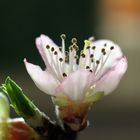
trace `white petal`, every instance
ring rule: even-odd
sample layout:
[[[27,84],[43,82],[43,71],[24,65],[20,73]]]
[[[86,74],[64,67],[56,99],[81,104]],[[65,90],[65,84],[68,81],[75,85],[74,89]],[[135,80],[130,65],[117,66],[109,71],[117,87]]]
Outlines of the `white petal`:
[[[60,53],[59,48],[49,37],[42,34],[41,36],[36,39],[36,44],[39,51],[42,57],[45,61],[48,61],[46,62],[45,63],[45,64],[49,62],[50,64],[51,60],[51,57],[55,56],[53,54],[53,53],[52,51],[50,56],[50,54],[46,48],[47,45],[49,45],[51,49],[52,46],[56,52],[57,51],[59,56],[62,56],[61,51]],[[47,59],[44,59],[45,58]]]
[[[36,41],[36,46],[44,62],[46,66],[48,65],[47,60],[47,59],[44,49],[42,45],[42,42],[40,37],[36,38],[36,39],[35,43]],[[49,69],[49,68],[48,67],[48,69]]]
[[[59,83],[48,71],[43,71],[39,66],[31,64],[32,63],[28,63],[26,59],[24,59],[24,62],[28,73],[38,88],[42,91],[48,94],[56,96],[55,95],[55,90]]]
[[[93,41],[95,42],[91,43],[91,49],[90,49],[92,53],[93,51],[95,60],[100,60],[101,56],[102,57],[102,61],[101,59],[99,66],[98,64],[98,71],[99,69],[98,76],[100,76],[109,68],[110,68],[116,64],[114,63],[115,61],[123,56],[123,54],[119,46],[113,42],[109,40],[99,40],[97,41]],[[104,49],[105,47],[106,55],[103,55],[101,51],[103,47]],[[92,50],[92,46],[96,46],[95,50]],[[109,49],[113,46],[115,48],[112,50]],[[102,63],[106,62],[105,63],[105,64]]]
[[[65,79],[64,80],[59,87],[58,86],[57,92],[59,92],[63,93],[69,97],[70,97],[70,99],[75,101],[80,100],[82,100],[85,96],[85,94],[89,87],[94,84],[94,78],[95,80],[94,74],[88,71],[89,70],[82,69],[80,69],[72,73]]]
[[[36,42],[37,50],[38,48],[40,55],[41,53],[42,59],[43,59],[48,71],[55,76],[55,78],[59,79],[60,80],[61,78],[60,71],[62,71],[60,67],[58,69],[58,60],[56,59],[62,58],[62,54],[60,50],[59,49],[59,48],[48,36],[42,35],[40,37],[36,38]],[[51,47],[48,50],[46,47],[47,45]],[[54,55],[54,53],[56,50],[57,54],[58,55]],[[54,51],[51,51],[51,48],[55,49],[54,50]]]
[[[41,42],[42,40],[42,45],[46,46],[47,45],[57,48],[58,46],[54,43],[52,39],[51,39],[47,36],[42,34],[41,36],[40,34]]]
[[[101,92],[103,91],[106,95],[112,92],[118,85],[120,81],[127,69],[127,59],[125,57],[121,57],[123,58],[119,59],[116,65],[108,70],[108,72],[107,70],[105,74],[104,72],[104,75],[97,81],[95,89],[96,92]]]

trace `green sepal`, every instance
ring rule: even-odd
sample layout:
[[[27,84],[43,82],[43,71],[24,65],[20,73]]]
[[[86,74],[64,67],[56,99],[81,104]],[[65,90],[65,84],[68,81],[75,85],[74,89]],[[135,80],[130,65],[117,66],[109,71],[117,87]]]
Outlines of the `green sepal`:
[[[104,96],[104,92],[96,92],[95,94],[91,94],[85,97],[87,98],[84,99],[84,103],[92,103],[97,101],[103,98]]]
[[[67,106],[68,105],[68,101],[62,97],[51,97],[53,104],[57,106],[62,106],[60,107],[64,106]]]
[[[4,84],[2,85],[1,90],[5,93],[6,93],[9,98],[11,102],[12,106],[17,114],[23,117],[29,117],[34,115],[35,114],[36,106],[27,98],[20,87],[9,77],[8,76]]]

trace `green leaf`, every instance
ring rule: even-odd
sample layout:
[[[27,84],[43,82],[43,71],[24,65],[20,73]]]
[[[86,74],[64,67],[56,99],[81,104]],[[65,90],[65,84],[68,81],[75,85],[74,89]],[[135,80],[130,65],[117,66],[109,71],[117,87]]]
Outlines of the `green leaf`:
[[[12,106],[18,115],[22,115],[20,116],[25,117],[33,116],[35,113],[36,108],[34,104],[27,98],[20,87],[9,77],[8,77],[3,85],[2,84],[1,90],[7,94],[11,102]]]
[[[30,99],[26,96],[25,95],[20,87],[9,77],[8,77],[5,82],[0,88],[0,90],[4,92],[9,98],[13,108],[14,108],[15,112],[20,116],[24,118],[25,122],[31,127],[40,135],[42,131],[41,132],[40,129],[37,128],[42,128],[43,130],[47,128],[47,122],[51,122],[50,121],[49,117],[48,117],[37,108]]]

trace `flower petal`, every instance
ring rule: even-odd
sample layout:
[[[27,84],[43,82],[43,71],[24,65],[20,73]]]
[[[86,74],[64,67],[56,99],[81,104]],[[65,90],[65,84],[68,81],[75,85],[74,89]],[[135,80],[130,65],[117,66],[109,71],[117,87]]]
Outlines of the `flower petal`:
[[[58,79],[61,81],[62,77],[60,73],[62,70],[61,71],[62,67],[58,67],[59,58],[62,58],[62,53],[59,49],[59,48],[48,36],[42,35],[40,37],[36,38],[36,45],[38,50],[41,55],[44,62],[46,66],[48,71]]]
[[[119,46],[113,42],[109,40],[99,40],[97,41],[93,41],[95,42],[91,43],[91,53],[95,54],[94,55],[94,59],[96,60],[100,60],[100,63],[98,64],[98,68],[96,72],[97,72],[99,78],[108,68],[110,68],[116,64],[114,63],[115,61],[123,56],[123,54]],[[102,49],[106,50],[105,51],[105,55],[103,55]],[[94,49],[92,49],[92,45],[93,46],[97,47]]]
[[[48,62],[47,64],[47,59],[44,49],[42,45],[42,42],[40,37],[37,37],[35,41],[36,45],[37,48],[46,66],[47,66]]]
[[[80,69],[72,73],[65,79],[64,80],[61,84],[57,89],[57,92],[62,93],[63,93],[69,97],[70,97],[71,100],[75,101],[82,100],[85,96],[85,94],[89,87],[94,84],[94,78],[95,80],[94,74],[88,71],[89,70],[82,69]]]
[[[59,82],[47,71],[43,71],[39,66],[31,64],[32,63],[28,63],[26,59],[24,59],[24,62],[28,73],[38,88],[42,91],[48,94],[56,96],[55,95],[55,88],[58,86]]]
[[[51,66],[49,65],[51,61],[51,57],[50,54],[46,48],[47,45],[49,45],[49,46],[54,48],[56,50],[60,53],[60,51],[58,51],[60,49],[58,47],[49,37],[42,34],[42,35],[39,36],[41,37],[36,38],[36,45],[39,52],[44,61],[44,62],[48,68],[49,67]]]
[[[127,59],[124,57],[120,58],[122,59],[118,59],[118,61],[116,65],[108,70],[109,71],[105,71],[107,72],[101,77],[100,78],[97,82],[95,87],[95,91],[98,92],[104,92],[105,96],[106,95],[112,92],[118,85],[122,77],[126,71],[127,69]]]

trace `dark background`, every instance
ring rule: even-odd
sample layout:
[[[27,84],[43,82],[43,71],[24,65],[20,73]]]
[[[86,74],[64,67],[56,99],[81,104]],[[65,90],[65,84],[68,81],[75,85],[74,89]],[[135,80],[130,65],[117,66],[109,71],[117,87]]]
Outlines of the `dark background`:
[[[0,82],[2,83],[8,75],[16,81],[23,89],[26,93],[34,102],[39,108],[53,118],[55,118],[54,113],[54,109],[50,100],[50,97],[39,91],[34,84],[28,75],[26,71],[22,60],[26,57],[29,61],[35,64],[44,65],[35,47],[35,38],[43,33],[51,37],[56,43],[60,44],[60,34],[65,33],[67,36],[67,42],[69,45],[71,37],[77,37],[78,39],[79,46],[83,46],[83,40],[93,35],[97,38],[104,38],[109,37],[110,39],[114,39],[108,35],[109,33],[105,35],[100,35],[99,24],[101,19],[99,9],[99,5],[102,0],[26,0],[22,1],[16,0],[0,0],[0,69]],[[123,49],[129,61],[129,68],[126,75],[121,82],[117,90],[116,90],[110,95],[106,97],[101,101],[93,105],[92,109],[89,113],[90,126],[79,135],[79,140],[93,140],[140,140],[140,134],[140,90],[139,85],[140,81],[139,71],[140,73],[139,55],[140,49],[137,50],[133,49],[127,49],[127,45]],[[14,112],[11,110],[11,116],[15,116]]]
[[[92,35],[92,28],[93,24],[91,21],[91,9],[90,4],[93,2],[89,0],[67,0],[69,1],[63,0],[31,0],[27,1],[27,0],[23,1],[15,0],[11,1],[7,0],[1,0],[0,3],[0,37],[1,41],[0,44],[2,48],[1,51],[1,57],[4,57],[8,61],[13,61],[21,65],[21,60],[26,56],[32,59],[36,60],[37,55],[38,55],[35,49],[34,44],[34,39],[42,33],[46,34],[52,38],[58,43],[60,43],[60,35],[66,32],[68,40],[73,37],[78,37],[80,45],[84,39]]]

